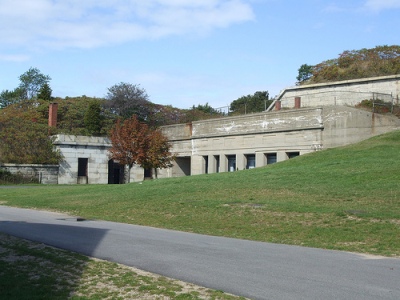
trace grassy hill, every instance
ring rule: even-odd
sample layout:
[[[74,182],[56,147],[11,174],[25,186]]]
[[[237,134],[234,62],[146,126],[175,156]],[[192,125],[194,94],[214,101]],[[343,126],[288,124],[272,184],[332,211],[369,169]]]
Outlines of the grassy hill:
[[[37,186],[27,189],[0,189],[0,203],[11,206],[30,207],[68,212],[85,218],[109,220],[207,234],[262,241],[394,256],[400,256],[400,145],[400,131],[395,131],[354,145],[312,153],[266,167],[229,173],[211,174],[180,178],[162,179],[122,185]]]

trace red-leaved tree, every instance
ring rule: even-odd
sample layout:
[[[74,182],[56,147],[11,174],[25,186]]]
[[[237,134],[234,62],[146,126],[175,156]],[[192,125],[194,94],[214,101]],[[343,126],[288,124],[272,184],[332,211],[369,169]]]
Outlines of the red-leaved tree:
[[[173,156],[170,151],[170,145],[167,138],[162,133],[159,129],[151,129],[147,124],[140,122],[135,115],[124,121],[118,120],[110,132],[109,137],[113,146],[109,150],[109,158],[119,162],[120,164],[128,166],[128,173],[125,177],[127,182],[130,182],[130,171],[134,164],[138,165],[145,169],[150,169],[154,168],[157,177],[157,168],[165,168],[171,166],[171,161],[173,160]]]

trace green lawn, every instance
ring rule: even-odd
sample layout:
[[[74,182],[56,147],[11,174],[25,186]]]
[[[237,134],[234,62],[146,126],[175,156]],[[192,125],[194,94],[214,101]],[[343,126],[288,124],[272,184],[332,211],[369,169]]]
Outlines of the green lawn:
[[[109,220],[214,235],[254,240],[393,256],[400,256],[400,130],[373,138],[355,145],[317,152],[265,167],[231,173],[210,174],[180,178],[162,179],[124,185],[105,185],[35,186],[28,189],[0,189],[0,204],[60,211],[87,218]]]

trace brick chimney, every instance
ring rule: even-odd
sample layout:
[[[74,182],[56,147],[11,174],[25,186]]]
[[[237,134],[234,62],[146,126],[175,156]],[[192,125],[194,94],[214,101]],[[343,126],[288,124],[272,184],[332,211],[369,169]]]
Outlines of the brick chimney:
[[[296,109],[301,107],[301,97],[295,97],[295,107]]]
[[[57,125],[57,118],[58,104],[56,103],[50,103],[49,109],[49,113],[48,126],[51,127],[56,127]]]
[[[281,110],[281,101],[276,101],[275,104],[275,110],[277,111]]]

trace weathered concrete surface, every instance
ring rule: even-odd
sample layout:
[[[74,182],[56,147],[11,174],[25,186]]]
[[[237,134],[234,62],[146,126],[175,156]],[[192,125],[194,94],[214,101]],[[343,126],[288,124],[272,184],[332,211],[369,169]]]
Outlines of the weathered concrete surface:
[[[59,165],[53,165],[31,164],[1,164],[0,167],[1,168],[13,174],[19,174],[27,178],[31,178],[40,183],[45,184],[58,184],[58,177]]]
[[[278,97],[281,102],[281,108],[293,108],[295,105],[295,97],[301,97],[301,106],[306,107],[329,106],[333,105],[340,106],[354,106],[364,100],[373,98],[374,94],[379,93],[378,98],[388,98],[388,94],[398,101],[400,93],[400,73],[399,75],[385,76],[334,82],[317,84],[304,85],[287,88],[282,91]]]
[[[186,157],[185,164],[175,164],[172,170],[159,170],[160,177],[167,177],[184,175],[183,168],[190,168],[190,175],[248,169],[250,159],[255,159],[254,167],[264,166],[268,163],[268,158],[271,154],[276,157],[276,162],[282,161],[294,156],[304,154],[323,149],[352,144],[374,136],[400,128],[400,120],[392,115],[374,114],[370,112],[352,107],[331,105],[322,107],[314,107],[267,112],[193,122],[192,126],[184,125],[163,127],[163,131],[170,139],[173,152],[180,158]],[[234,166],[229,162],[234,159]]]
[[[340,106],[327,106],[323,108],[323,122],[324,126],[322,142],[325,148],[329,148],[351,144],[364,140],[376,135],[392,131],[400,128],[400,119],[390,114],[378,114],[350,107]]]

